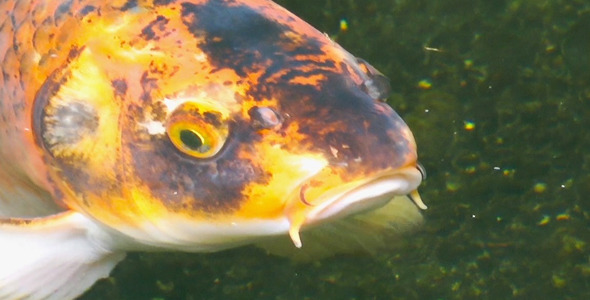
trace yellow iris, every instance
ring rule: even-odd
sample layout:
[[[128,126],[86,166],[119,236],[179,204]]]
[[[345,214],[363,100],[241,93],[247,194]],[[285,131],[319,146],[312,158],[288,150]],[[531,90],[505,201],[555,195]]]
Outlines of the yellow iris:
[[[228,131],[226,123],[217,124],[210,122],[198,112],[185,106],[180,106],[172,115],[167,124],[167,133],[170,140],[179,151],[190,156],[203,159],[212,157],[220,151],[227,139]]]

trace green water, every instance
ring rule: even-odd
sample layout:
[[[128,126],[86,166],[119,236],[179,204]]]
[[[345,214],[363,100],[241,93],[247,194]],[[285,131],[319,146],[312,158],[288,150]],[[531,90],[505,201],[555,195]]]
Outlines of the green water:
[[[389,102],[410,125],[418,142],[420,159],[429,174],[421,189],[422,198],[430,207],[424,214],[426,221],[421,230],[407,237],[395,252],[380,253],[374,256],[340,256],[309,264],[295,264],[248,247],[214,254],[132,254],[113,272],[112,277],[97,284],[83,299],[506,299],[590,299],[590,173],[590,5],[587,1],[533,0],[498,1],[478,0],[302,1],[278,1],[320,29],[334,36],[346,49],[370,62],[391,79],[394,93]],[[348,32],[339,32],[339,23],[344,17],[349,24]]]

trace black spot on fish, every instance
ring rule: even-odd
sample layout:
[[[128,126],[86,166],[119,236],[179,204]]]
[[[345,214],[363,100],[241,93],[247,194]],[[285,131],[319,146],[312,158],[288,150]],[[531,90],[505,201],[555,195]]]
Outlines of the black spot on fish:
[[[292,28],[272,18],[264,11],[260,11],[253,7],[241,5],[229,5],[224,1],[209,1],[203,4],[183,3],[181,13],[183,22],[188,29],[196,38],[206,41],[198,46],[204,51],[215,69],[231,68],[240,76],[245,77],[251,73],[261,73],[258,84],[251,87],[248,93],[253,99],[266,99],[274,97],[283,90],[293,88],[288,81],[296,77],[306,77],[324,73],[326,77],[335,72],[335,62],[328,59],[309,60],[304,58],[324,54],[322,47],[326,45],[326,40],[297,34],[297,28]]]
[[[154,0],[153,5],[156,6],[163,6],[168,5],[177,1],[178,0]]]
[[[96,9],[96,7],[92,5],[87,5],[79,11],[80,15],[81,16],[83,17],[90,13],[95,11]]]
[[[71,7],[73,2],[72,0],[68,0],[59,5],[54,14],[54,19],[56,23],[59,23],[61,18],[65,17],[71,14]]]
[[[158,15],[155,21],[150,22],[146,27],[144,27],[141,33],[142,38],[146,39],[147,40],[158,40],[159,38],[156,33],[156,31],[164,31],[166,24],[170,21],[162,15]]]
[[[278,42],[282,33],[287,29],[282,25],[265,17],[258,12],[247,6],[229,6],[223,1],[209,1],[203,4],[195,4],[186,2],[182,4],[182,18],[189,31],[197,38],[205,38],[205,42],[200,46],[211,59],[213,64],[219,68],[232,68],[241,76],[246,77],[250,70],[260,67],[266,61],[273,58],[273,54],[283,52],[278,46]]]
[[[83,51],[85,47],[84,46],[82,47],[75,47],[69,50],[67,58],[69,64],[69,62],[70,62],[79,56],[82,51]]]
[[[111,84],[114,90],[116,96],[121,97],[122,97],[126,94],[128,87],[127,82],[123,79],[116,79],[112,81]]]
[[[138,1],[136,0],[129,0],[120,8],[118,8],[122,11],[125,11],[129,10],[138,6]]]
[[[148,72],[144,72],[141,77],[140,82],[143,91],[141,97],[140,95],[141,100],[148,102],[151,100],[151,91],[155,89],[158,87],[156,78],[150,77]]]

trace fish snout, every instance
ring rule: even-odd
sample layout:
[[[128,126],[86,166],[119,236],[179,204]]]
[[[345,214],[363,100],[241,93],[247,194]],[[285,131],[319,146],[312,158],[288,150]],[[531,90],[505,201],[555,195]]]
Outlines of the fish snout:
[[[330,128],[318,133],[316,139],[316,145],[320,146],[330,164],[334,167],[346,168],[346,173],[356,176],[365,176],[389,170],[399,169],[404,167],[417,165],[417,151],[415,139],[409,128],[397,113],[385,103],[374,101],[371,105],[365,106],[364,111],[361,105],[358,110],[348,113],[343,113],[342,120]]]

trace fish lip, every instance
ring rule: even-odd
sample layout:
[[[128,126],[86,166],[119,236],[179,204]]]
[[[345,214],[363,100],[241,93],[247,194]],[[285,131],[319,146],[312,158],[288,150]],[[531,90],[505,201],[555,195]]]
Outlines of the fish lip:
[[[302,242],[300,236],[300,229],[304,226],[315,225],[331,219],[341,218],[369,210],[375,209],[386,204],[396,196],[408,194],[418,207],[426,209],[416,189],[422,180],[422,173],[417,166],[408,166],[400,169],[384,171],[365,179],[356,180],[342,186],[333,188],[326,191],[310,203],[305,198],[305,183],[300,188],[299,208],[295,205],[287,209],[287,215],[290,225],[288,233],[296,248],[302,247]]]
[[[414,166],[391,171],[383,172],[371,177],[356,184],[351,188],[335,195],[331,195],[327,199],[322,196],[318,198],[318,205],[312,208],[306,215],[306,219],[305,224],[311,224],[335,218],[340,218],[370,210],[377,208],[386,204],[396,196],[412,194],[415,198],[415,192],[422,179],[422,173],[415,167]],[[425,207],[419,199],[414,199],[418,207],[424,209]]]

